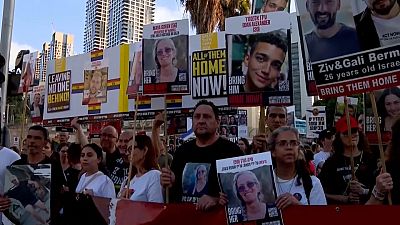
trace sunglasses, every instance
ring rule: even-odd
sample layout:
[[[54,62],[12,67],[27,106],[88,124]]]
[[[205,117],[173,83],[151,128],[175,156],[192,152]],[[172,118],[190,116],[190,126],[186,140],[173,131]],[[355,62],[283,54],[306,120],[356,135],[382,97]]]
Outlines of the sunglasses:
[[[354,135],[354,134],[358,134],[358,128],[352,128],[351,130],[351,134]],[[347,136],[348,134],[348,132],[346,131],[342,133],[343,136]]]
[[[276,141],[276,145],[280,147],[298,147],[300,144],[300,142],[296,140],[281,140],[277,142]]]
[[[245,192],[246,188],[247,185],[248,190],[249,189],[250,189],[254,187],[257,183],[255,182],[247,182],[246,185],[244,185],[239,186],[238,189],[239,193],[241,193]]]
[[[165,54],[169,54],[174,50],[171,48],[167,48],[169,47],[162,49],[158,49],[157,51],[157,55],[160,56],[164,54],[165,52]]]
[[[282,119],[286,118],[286,115],[284,114],[271,113],[267,116],[271,118],[275,118],[280,117],[278,118]]]

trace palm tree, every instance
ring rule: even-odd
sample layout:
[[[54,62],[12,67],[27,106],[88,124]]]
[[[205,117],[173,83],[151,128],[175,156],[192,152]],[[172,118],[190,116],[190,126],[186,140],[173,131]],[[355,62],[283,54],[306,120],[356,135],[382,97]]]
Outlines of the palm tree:
[[[180,0],[180,3],[185,7],[185,11],[190,13],[191,24],[193,28],[195,28],[198,34],[205,33],[209,33],[213,32],[217,27],[219,31],[225,30],[225,18],[241,15],[245,15],[249,14],[250,8],[250,0]]]

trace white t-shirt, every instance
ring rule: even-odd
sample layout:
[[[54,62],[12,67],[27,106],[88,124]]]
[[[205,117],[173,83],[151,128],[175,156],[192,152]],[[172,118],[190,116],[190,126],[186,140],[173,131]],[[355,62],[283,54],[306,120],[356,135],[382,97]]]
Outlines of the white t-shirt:
[[[372,15],[372,19],[374,23],[380,42],[382,47],[400,43],[400,12],[397,16],[391,19],[384,19],[376,17]]]
[[[10,149],[3,147],[2,148],[0,147],[1,148],[0,151],[0,195],[3,195],[4,193],[4,186],[5,174],[7,166],[9,166],[15,161],[20,159],[20,157],[17,153]],[[2,220],[2,213],[0,213],[0,224]]]
[[[115,192],[114,185],[110,178],[105,175],[100,171],[97,172],[92,175],[88,177],[86,173],[82,175],[76,188],[76,193],[81,193],[85,190],[83,189],[88,189],[93,190],[94,197],[95,196],[100,197],[111,198],[115,198],[116,196]],[[91,178],[95,176],[97,176],[93,179]]]
[[[160,183],[160,178],[161,172],[157,170],[151,170],[139,177],[135,177],[131,180],[129,189],[133,189],[133,193],[130,198],[130,199],[136,201],[150,202],[163,203],[163,198],[162,187]]]
[[[279,196],[285,193],[290,193],[297,198],[302,205],[308,205],[308,204],[303,184],[296,186],[297,180],[297,174],[293,179],[287,180],[281,179],[275,175],[276,177],[277,196]],[[309,199],[310,205],[327,205],[327,203],[325,195],[321,184],[319,179],[315,176],[311,176],[313,186],[310,193],[310,197]]]
[[[317,169],[317,168],[320,163],[324,163],[331,155],[331,152],[319,151],[321,152],[319,152],[314,155],[314,159],[313,162],[316,169]]]

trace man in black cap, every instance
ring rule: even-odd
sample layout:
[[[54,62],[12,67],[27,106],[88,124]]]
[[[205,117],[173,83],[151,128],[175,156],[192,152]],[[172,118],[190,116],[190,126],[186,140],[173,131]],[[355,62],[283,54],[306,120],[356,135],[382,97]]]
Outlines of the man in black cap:
[[[330,130],[328,129],[324,129],[326,130],[321,131],[319,135],[318,141],[321,147],[322,147],[320,151],[314,155],[314,160],[313,162],[315,166],[317,174],[320,172],[324,163],[332,154],[332,145],[334,137],[334,133]]]

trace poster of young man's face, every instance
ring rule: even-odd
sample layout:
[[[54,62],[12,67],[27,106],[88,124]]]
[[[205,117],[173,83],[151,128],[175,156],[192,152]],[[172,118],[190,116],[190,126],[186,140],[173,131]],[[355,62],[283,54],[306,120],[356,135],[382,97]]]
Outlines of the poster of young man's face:
[[[266,100],[268,104],[273,104],[277,102],[272,96],[282,96],[280,103],[290,103],[291,89],[291,81],[290,68],[288,60],[289,52],[289,42],[286,30],[280,30],[261,34],[239,35],[228,35],[228,48],[231,55],[231,59],[229,71],[229,94],[234,95],[264,93],[269,96]]]
[[[289,12],[289,8],[290,0],[253,0],[252,3],[252,14],[267,13],[279,11],[285,11]]]

